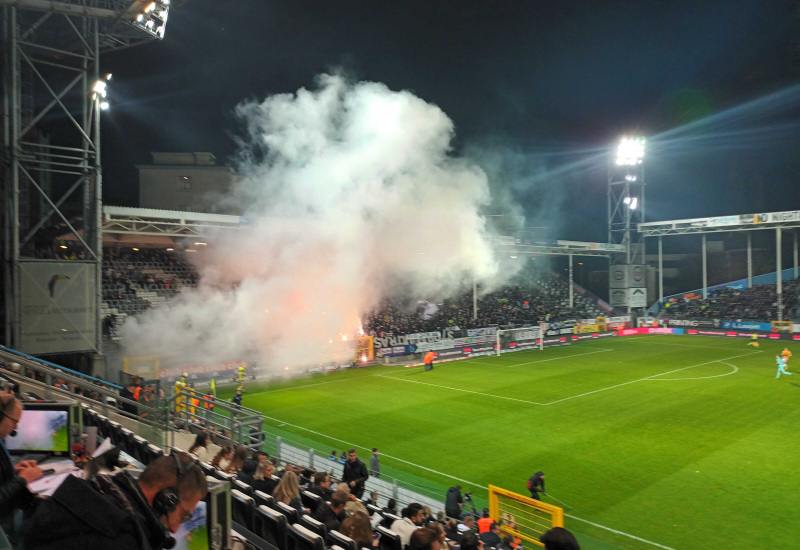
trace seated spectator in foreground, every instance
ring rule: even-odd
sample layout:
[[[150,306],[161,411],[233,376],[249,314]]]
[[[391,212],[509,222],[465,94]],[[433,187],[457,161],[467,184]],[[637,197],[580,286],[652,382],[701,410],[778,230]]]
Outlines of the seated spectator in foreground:
[[[513,536],[506,534],[498,547],[497,546],[498,550],[516,550],[516,544]]]
[[[251,485],[254,480],[254,475],[257,470],[257,465],[256,461],[251,458],[247,458],[243,460],[243,464],[238,474],[236,479],[248,484]]]
[[[483,550],[484,546],[483,542],[474,531],[466,531],[463,535],[459,546],[460,550]]]
[[[462,523],[458,524],[457,528],[459,533],[463,534],[470,531],[475,531],[475,518],[470,513],[463,518]]]
[[[445,525],[444,528],[447,538],[453,541],[457,544],[461,541],[462,535],[458,530],[458,521],[454,519],[449,519]]]
[[[159,457],[150,464],[137,480],[124,470],[111,475],[100,474],[90,482],[69,475],[51,498],[43,500],[34,516],[27,522],[24,548],[43,550],[103,550],[111,548],[121,550],[160,549],[168,545],[168,532],[175,533],[183,522],[191,516],[197,504],[207,494],[207,480],[202,470],[187,453],[173,451],[172,455]],[[178,501],[175,506],[165,502],[163,489],[177,487]]]
[[[403,510],[401,519],[394,521],[389,529],[398,534],[401,539],[401,545],[407,545],[413,532],[418,528],[424,516],[423,506],[418,503],[413,503]]]
[[[308,491],[319,496],[325,501],[329,501],[333,493],[334,492],[330,489],[331,481],[330,476],[324,472],[317,472],[313,477],[312,484],[308,489]]]
[[[214,457],[211,462],[212,466],[224,472],[233,457],[233,450],[231,447],[223,446]]]
[[[396,499],[390,498],[387,503],[387,505],[381,510],[385,513],[389,513],[395,515],[399,515],[397,509],[397,504]]]
[[[237,446],[234,452],[233,458],[230,461],[228,465],[224,470],[226,473],[236,475],[243,465],[246,458],[248,458],[248,452],[246,448],[241,446]]]
[[[375,491],[371,491],[368,498],[363,500],[363,504],[366,506],[370,505],[377,506],[378,497],[378,493]]]
[[[374,538],[374,534],[370,522],[369,516],[362,512],[358,511],[346,518],[340,525],[339,532],[348,537],[354,540],[359,548],[366,548],[377,547],[379,544],[379,540]]]
[[[253,480],[250,484],[254,490],[261,491],[266,494],[271,495],[278,484],[277,480],[273,479],[273,475],[275,470],[274,463],[262,461],[257,465]]]
[[[197,435],[193,444],[188,450],[188,452],[196,457],[200,461],[205,461],[208,451],[208,437],[206,433],[197,434]]]
[[[348,485],[344,483],[341,483],[337,486],[336,491],[344,494],[348,497],[348,501],[345,507],[345,513],[347,517],[358,511],[369,515],[369,513],[365,506],[351,493]]]
[[[300,496],[298,478],[294,472],[288,471],[284,475],[281,480],[275,488],[273,492],[273,496],[277,502],[281,502],[288,505],[297,510],[300,516],[309,512],[303,505]]]
[[[572,533],[563,527],[554,527],[541,535],[540,540],[544,545],[545,550],[580,550],[580,547],[576,539]]]
[[[502,541],[500,534],[501,533],[499,524],[495,522],[491,523],[489,531],[483,533],[479,535],[484,544],[489,547],[497,547]]]
[[[441,545],[437,531],[424,527],[415,530],[411,535],[409,545],[409,550],[441,550]]]
[[[330,503],[323,502],[311,516],[325,525],[327,530],[338,530],[342,522],[345,518],[344,508],[349,498],[343,493],[333,493]]]

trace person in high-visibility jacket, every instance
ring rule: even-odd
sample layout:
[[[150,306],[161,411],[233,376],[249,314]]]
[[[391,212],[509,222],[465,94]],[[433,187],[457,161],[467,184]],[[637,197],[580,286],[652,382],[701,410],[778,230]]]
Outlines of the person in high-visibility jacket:
[[[238,370],[238,382],[241,386],[243,384],[246,378],[245,368],[241,365]]]
[[[183,373],[182,377],[175,382],[175,410],[178,415],[186,410],[185,396],[180,395],[187,387],[186,380],[188,376],[187,373]]]
[[[428,351],[425,355],[423,360],[425,367],[425,371],[433,370],[433,363],[436,355],[433,351]]]
[[[190,401],[191,406],[189,411],[191,415],[197,415],[197,407],[199,407],[200,401],[195,390],[193,386],[189,386],[188,390],[191,396]]]

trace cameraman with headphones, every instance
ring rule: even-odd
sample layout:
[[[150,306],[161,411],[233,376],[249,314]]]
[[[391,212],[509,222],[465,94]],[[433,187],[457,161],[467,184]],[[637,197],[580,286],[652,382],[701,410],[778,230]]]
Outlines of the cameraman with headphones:
[[[151,463],[137,480],[125,470],[109,475],[99,474],[91,482],[69,476],[52,497],[43,501],[25,530],[24,546],[29,549],[54,550],[96,550],[112,548],[116,550],[151,550],[172,548],[176,543],[170,534],[176,532],[180,525],[191,517],[198,502],[204,498],[208,490],[205,475],[196,460],[186,453],[174,449],[171,455],[160,457]]]
[[[42,477],[42,471],[37,465],[35,461],[22,461],[14,466],[6,446],[6,438],[16,436],[16,428],[20,421],[23,407],[21,402],[12,394],[3,393],[0,397],[0,455],[0,525],[12,545],[16,547],[21,537],[17,515],[18,510],[32,511],[38,499],[28,488],[27,484]]]

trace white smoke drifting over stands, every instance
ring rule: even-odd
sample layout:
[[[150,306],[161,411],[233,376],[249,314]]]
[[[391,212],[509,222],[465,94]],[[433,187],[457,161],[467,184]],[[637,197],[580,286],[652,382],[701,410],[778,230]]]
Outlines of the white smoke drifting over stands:
[[[252,224],[245,230],[216,234],[203,254],[196,255],[201,281],[198,289],[184,292],[166,307],[148,313],[125,325],[125,341],[145,353],[205,362],[255,358],[278,369],[330,362],[332,342],[353,336],[359,329],[361,316],[373,308],[395,280],[401,280],[416,298],[442,298],[470,288],[474,277],[487,291],[514,273],[495,258],[480,210],[490,203],[487,177],[477,165],[449,155],[454,123],[441,110],[406,91],[394,92],[378,82],[351,83],[339,75],[322,75],[316,89],[270,97],[260,103],[252,101],[239,105],[236,112],[246,124],[238,168],[242,181],[225,201],[245,212]]]

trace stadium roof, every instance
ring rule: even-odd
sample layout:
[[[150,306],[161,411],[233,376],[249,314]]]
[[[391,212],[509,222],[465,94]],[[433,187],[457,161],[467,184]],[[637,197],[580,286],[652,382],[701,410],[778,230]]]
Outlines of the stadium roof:
[[[693,234],[759,230],[781,228],[800,228],[800,211],[785,211],[781,212],[734,215],[643,223],[638,225],[638,230],[643,236],[648,237],[667,235]]]

